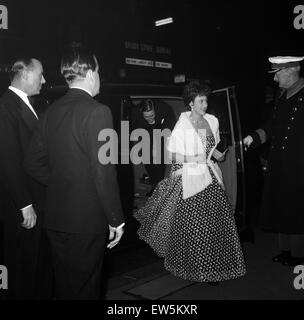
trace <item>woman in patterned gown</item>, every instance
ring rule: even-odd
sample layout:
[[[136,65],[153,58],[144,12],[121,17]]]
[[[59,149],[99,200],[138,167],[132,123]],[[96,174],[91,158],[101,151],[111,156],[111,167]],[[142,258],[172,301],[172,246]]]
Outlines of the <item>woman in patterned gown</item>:
[[[148,243],[160,257],[164,258],[164,267],[174,275],[192,281],[215,283],[225,280],[234,279],[246,274],[246,268],[233,214],[232,207],[225,192],[219,167],[211,160],[211,156],[217,157],[216,146],[219,142],[219,126],[217,118],[210,114],[206,113],[208,96],[211,92],[210,87],[197,81],[193,81],[186,85],[183,93],[185,105],[190,107],[191,111],[182,113],[168,140],[167,148],[172,159],[171,171],[168,177],[160,182],[143,208],[135,212],[135,218],[141,223],[138,232],[139,237]]]

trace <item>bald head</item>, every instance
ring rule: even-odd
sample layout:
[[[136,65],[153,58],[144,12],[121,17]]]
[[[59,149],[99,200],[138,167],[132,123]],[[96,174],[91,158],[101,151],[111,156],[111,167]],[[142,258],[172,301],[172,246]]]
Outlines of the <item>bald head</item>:
[[[16,61],[13,65],[10,73],[11,85],[23,91],[30,96],[35,95],[40,93],[41,87],[45,82],[43,75],[43,68],[41,63],[39,60],[32,58],[28,59],[21,59]]]

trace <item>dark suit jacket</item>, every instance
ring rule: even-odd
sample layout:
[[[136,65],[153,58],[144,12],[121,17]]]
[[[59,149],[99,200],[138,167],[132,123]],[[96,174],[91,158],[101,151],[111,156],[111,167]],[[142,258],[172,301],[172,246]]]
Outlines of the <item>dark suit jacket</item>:
[[[34,131],[38,123],[37,119],[22,99],[11,90],[7,90],[0,99],[0,148],[1,152],[0,161],[0,192],[1,201],[6,203],[5,208],[13,206],[16,210],[31,204],[41,207],[43,200],[43,187],[31,178],[25,171],[23,165],[24,156]],[[8,210],[4,210],[6,214]]]
[[[33,138],[26,158],[25,165],[28,171],[34,178],[48,186],[47,190],[45,226],[49,229],[70,233],[96,234],[106,232],[109,224],[115,227],[124,222],[123,218],[116,175],[115,164],[102,165],[99,161],[98,156],[100,148],[105,142],[98,141],[99,132],[103,129],[112,128],[112,116],[109,108],[99,103],[83,90],[77,89],[70,89],[65,96],[58,100],[50,107],[41,121],[37,132]]]

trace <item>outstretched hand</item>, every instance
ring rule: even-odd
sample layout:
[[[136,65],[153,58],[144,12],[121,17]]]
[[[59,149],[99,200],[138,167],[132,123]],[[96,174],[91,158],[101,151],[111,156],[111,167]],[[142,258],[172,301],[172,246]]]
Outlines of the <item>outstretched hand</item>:
[[[245,151],[249,148],[253,141],[253,138],[249,135],[247,136],[243,139],[243,143],[244,145]]]

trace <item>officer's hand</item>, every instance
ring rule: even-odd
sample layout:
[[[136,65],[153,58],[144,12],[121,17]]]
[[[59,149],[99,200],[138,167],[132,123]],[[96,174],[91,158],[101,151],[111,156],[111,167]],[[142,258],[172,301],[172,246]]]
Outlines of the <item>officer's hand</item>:
[[[21,209],[23,217],[22,227],[27,228],[25,229],[30,229],[34,227],[36,225],[36,221],[37,217],[34,209],[31,205],[30,207],[22,209]]]
[[[248,147],[249,148],[253,141],[253,138],[249,135],[247,136],[243,139],[243,143],[245,148],[246,151]]]
[[[116,228],[113,227],[109,225],[109,240],[113,240],[107,245],[107,248],[111,249],[116,246],[119,242],[124,232],[124,227]]]

